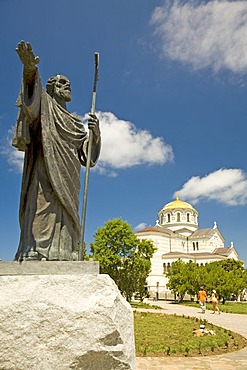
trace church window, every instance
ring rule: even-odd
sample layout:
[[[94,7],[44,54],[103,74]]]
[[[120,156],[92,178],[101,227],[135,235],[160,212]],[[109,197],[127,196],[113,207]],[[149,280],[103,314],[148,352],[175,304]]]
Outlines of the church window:
[[[196,249],[199,250],[199,244],[200,243],[196,242]]]
[[[195,243],[194,241],[193,243],[193,251],[195,251],[196,250]]]
[[[166,263],[163,263],[163,273],[166,274],[167,272],[167,268]]]
[[[187,222],[190,222],[190,215],[191,214],[187,213]]]
[[[180,213],[177,213],[177,222],[180,222],[181,220],[181,218]]]
[[[167,271],[169,271],[171,267],[171,265],[168,261],[167,267]]]
[[[171,215],[169,214],[167,215],[168,221],[169,222],[171,222]]]

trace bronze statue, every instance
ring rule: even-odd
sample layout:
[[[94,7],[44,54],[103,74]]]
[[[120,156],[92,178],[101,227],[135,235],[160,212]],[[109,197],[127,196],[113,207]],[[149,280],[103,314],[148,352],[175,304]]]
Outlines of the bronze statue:
[[[56,260],[77,260],[76,249],[79,241],[80,229],[80,223],[78,214],[80,182],[80,166],[86,166],[88,141],[88,136],[80,119],[77,115],[68,112],[65,104],[71,100],[71,91],[69,79],[61,74],[49,79],[44,92],[37,67],[40,59],[34,55],[31,45],[22,41],[18,45],[16,50],[24,66],[22,87],[17,102],[19,112],[13,142],[13,146],[25,152],[19,215],[21,232],[19,246],[14,260],[22,261],[25,257],[32,256],[37,259]],[[92,133],[91,168],[95,165],[99,156],[101,144],[99,122],[95,114],[89,114],[88,125]]]

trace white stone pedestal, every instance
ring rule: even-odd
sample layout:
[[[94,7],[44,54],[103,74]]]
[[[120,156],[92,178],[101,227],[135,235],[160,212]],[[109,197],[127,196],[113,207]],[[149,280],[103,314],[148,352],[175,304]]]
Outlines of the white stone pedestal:
[[[67,370],[71,369],[92,370],[135,370],[135,362],[133,318],[131,307],[123,298],[113,280],[107,275],[102,275],[94,273],[79,273],[71,274],[65,269],[67,273],[60,272],[60,274],[32,273],[33,266],[25,267],[27,274],[21,275],[13,273],[1,272],[1,261],[0,264],[0,370]],[[37,264],[42,263],[49,265],[50,261],[31,261],[24,264],[33,264],[37,269]],[[60,262],[65,266],[66,262]]]

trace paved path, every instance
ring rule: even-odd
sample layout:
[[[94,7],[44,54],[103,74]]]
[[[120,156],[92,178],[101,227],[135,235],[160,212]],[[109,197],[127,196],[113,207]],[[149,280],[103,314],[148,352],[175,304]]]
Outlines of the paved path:
[[[247,370],[247,347],[239,351],[231,352],[227,354],[203,357],[163,357],[165,358],[157,357],[136,357],[136,370],[194,370],[192,369],[201,370]],[[197,317],[205,319],[209,322],[227,329],[229,329],[247,338],[247,315],[223,313],[219,314],[214,314],[209,310],[204,314],[202,314],[200,308],[189,307],[163,301],[157,302],[148,302],[151,304],[158,305],[163,308],[160,310],[155,310],[151,309],[147,311],[159,313],[160,312],[168,314],[173,314]]]

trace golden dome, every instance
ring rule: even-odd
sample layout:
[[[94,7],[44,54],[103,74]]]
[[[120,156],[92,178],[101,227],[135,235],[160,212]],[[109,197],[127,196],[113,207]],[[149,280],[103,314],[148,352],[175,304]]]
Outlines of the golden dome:
[[[191,209],[195,210],[194,209],[191,204],[188,203],[181,200],[177,197],[176,200],[173,201],[167,204],[163,207],[163,210],[174,209]]]

